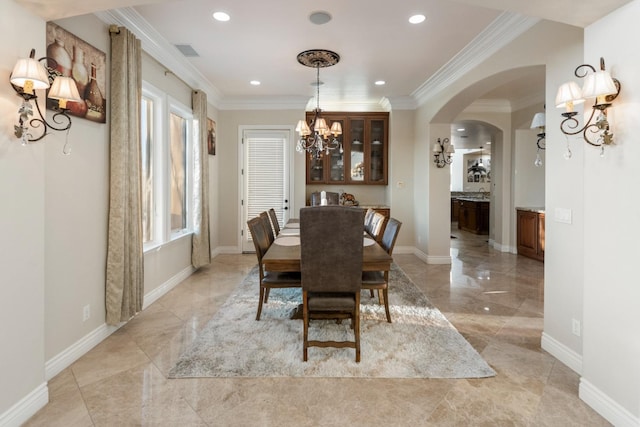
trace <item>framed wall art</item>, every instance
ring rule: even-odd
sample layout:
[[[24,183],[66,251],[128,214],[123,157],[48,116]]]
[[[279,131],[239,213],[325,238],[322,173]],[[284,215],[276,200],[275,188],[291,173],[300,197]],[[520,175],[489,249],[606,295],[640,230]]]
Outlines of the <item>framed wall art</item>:
[[[106,81],[106,54],[56,24],[48,22],[46,30],[47,58],[47,64],[50,73],[71,77],[75,82],[82,102],[70,102],[66,105],[71,115],[102,123],[106,123],[106,101],[105,97]],[[47,98],[47,109],[57,109],[59,101]]]

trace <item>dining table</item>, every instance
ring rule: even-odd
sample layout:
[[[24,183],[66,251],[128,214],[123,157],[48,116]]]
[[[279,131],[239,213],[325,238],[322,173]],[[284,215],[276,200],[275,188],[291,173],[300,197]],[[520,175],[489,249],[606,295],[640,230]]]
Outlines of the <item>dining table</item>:
[[[301,257],[299,227],[299,219],[290,219],[285,225],[265,254],[262,259],[265,270],[269,271],[292,272],[297,272],[301,271],[300,261]],[[382,271],[389,272],[393,259],[382,247],[379,243],[365,233],[363,233],[363,271]]]

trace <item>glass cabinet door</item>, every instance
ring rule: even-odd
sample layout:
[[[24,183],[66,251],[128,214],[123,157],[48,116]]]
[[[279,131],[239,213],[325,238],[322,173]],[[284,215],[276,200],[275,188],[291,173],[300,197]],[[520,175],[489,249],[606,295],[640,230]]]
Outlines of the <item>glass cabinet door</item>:
[[[350,120],[350,164],[349,179],[350,181],[363,182],[365,178],[364,136],[364,120],[360,119]]]
[[[328,175],[328,183],[343,183],[345,180],[345,175],[344,152],[343,147],[344,135],[339,135],[335,138],[339,141],[340,147],[330,151],[328,157],[325,153],[327,167],[329,168]],[[329,125],[331,126],[335,121],[339,122],[343,130],[344,128],[344,120],[334,120]]]
[[[311,182],[316,182],[320,183],[320,182],[324,181],[324,174],[323,159],[321,158],[316,159],[308,154],[304,154],[308,157],[308,174],[309,172],[308,181]]]
[[[381,182],[385,180],[384,172],[385,168],[384,162],[385,126],[384,120],[380,120],[372,119],[370,123],[370,137],[371,141],[369,159],[369,182]]]

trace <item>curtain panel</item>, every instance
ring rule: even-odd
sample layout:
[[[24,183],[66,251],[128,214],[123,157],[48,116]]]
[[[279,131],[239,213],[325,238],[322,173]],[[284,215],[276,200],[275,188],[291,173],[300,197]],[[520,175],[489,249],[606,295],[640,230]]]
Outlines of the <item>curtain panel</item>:
[[[194,230],[192,238],[192,267],[198,268],[211,263],[209,208],[209,174],[208,169],[207,118],[207,96],[205,92],[196,90],[192,92],[192,105],[194,117],[198,120],[199,130],[199,134],[194,146]]]
[[[144,285],[143,270],[142,208],[141,196],[142,190],[140,136],[140,108],[142,83],[141,72],[141,43],[127,28],[111,26],[110,30],[111,42],[110,95],[110,188],[105,300],[107,324],[114,325],[128,320],[142,309]]]

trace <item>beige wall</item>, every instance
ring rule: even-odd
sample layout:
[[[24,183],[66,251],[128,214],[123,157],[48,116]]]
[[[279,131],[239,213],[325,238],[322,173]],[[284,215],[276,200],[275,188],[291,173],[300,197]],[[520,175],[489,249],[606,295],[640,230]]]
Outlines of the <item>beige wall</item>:
[[[40,57],[45,53],[45,22],[31,15],[13,2],[3,2],[0,18],[0,34],[5,42],[0,43],[0,198],[2,204],[0,211],[0,325],[0,379],[0,422],[5,412],[30,393],[35,403],[28,409],[35,410],[48,399],[44,373],[45,309],[45,147],[42,143],[23,147],[13,134],[13,127],[18,121],[17,111],[22,102],[8,83],[10,74],[17,59],[28,56],[32,47]]]
[[[65,132],[55,132],[48,136],[45,145],[45,182],[46,210],[45,221],[46,287],[45,345],[47,361],[57,355],[76,341],[104,323],[105,316],[104,299],[104,290],[106,259],[109,160],[108,125],[94,122],[74,117],[68,137],[71,147],[71,155],[63,155],[62,150],[66,137]],[[109,36],[107,26],[91,15],[80,18],[63,20],[56,22],[62,27],[104,52],[109,52]],[[83,323],[82,310],[85,305],[91,305],[91,318]],[[109,100],[109,92],[102,94]],[[107,120],[109,120],[109,108],[107,108]],[[107,68],[107,83],[110,75]]]
[[[273,126],[280,125],[288,128],[295,125],[300,118],[301,114],[299,110],[269,110],[265,111],[247,110],[219,110],[218,155],[223,161],[218,164],[218,174],[219,208],[214,212],[218,216],[219,250],[224,251],[237,252],[241,251],[240,234],[242,228],[239,221],[241,211],[240,198],[240,186],[241,182],[240,169],[241,154],[240,137],[240,126],[247,126],[260,125]],[[291,189],[293,203],[290,207],[293,213],[305,205],[305,169],[304,156],[296,154],[292,156],[291,171],[294,185]],[[296,213],[291,216],[297,217]]]
[[[602,413],[610,410],[608,399],[614,402],[615,417],[610,414],[604,415],[615,425],[640,425],[640,321],[638,306],[640,291],[637,268],[640,210],[640,199],[633,194],[640,183],[637,164],[640,157],[640,147],[637,136],[640,132],[640,79],[640,59],[637,54],[637,41],[639,37],[640,0],[635,0],[585,29],[584,62],[598,66],[599,57],[605,57],[607,69],[622,83],[622,92],[609,113],[615,145],[606,149],[604,157],[600,157],[600,150],[579,142],[574,143],[584,146],[582,178],[584,182],[584,263],[583,368],[579,395]]]

